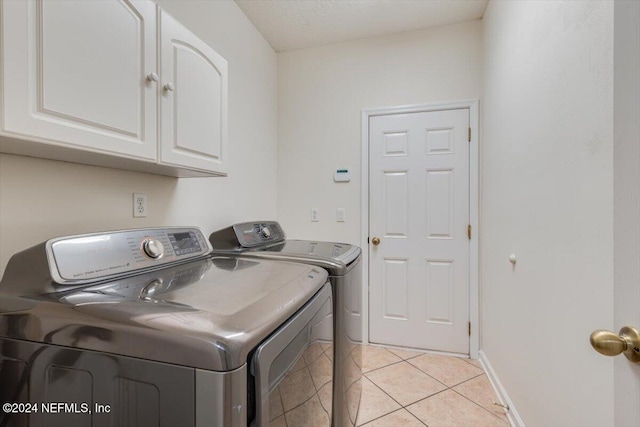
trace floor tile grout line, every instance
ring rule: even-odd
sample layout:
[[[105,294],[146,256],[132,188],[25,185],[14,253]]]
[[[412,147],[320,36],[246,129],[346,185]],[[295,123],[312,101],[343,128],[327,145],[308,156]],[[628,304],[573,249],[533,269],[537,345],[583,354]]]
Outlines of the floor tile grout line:
[[[378,367],[379,368],[372,369],[368,371],[362,371],[363,374],[369,374],[367,373],[378,371],[385,368],[389,366],[396,365],[402,362],[406,362],[415,368],[426,374],[430,377],[437,381],[441,384],[447,387],[454,387],[468,381],[478,377],[481,375],[485,375],[486,373],[483,368],[474,365],[470,363],[470,365],[482,371],[481,373],[477,374],[451,386],[446,384],[427,372],[426,372],[419,367],[408,361],[422,355],[417,355],[419,356],[412,357],[395,362],[392,362],[387,365]],[[429,354],[428,352],[424,354]]]
[[[364,375],[362,376],[364,376],[375,386],[379,389],[387,396],[390,398],[399,405],[400,405],[401,408],[405,406],[403,405],[390,395],[383,389],[379,386],[372,380]],[[364,387],[363,388],[364,390]]]
[[[315,391],[315,393],[301,403],[292,408],[287,411],[285,410],[283,414],[284,415],[296,409],[310,401],[314,396],[318,396],[318,400],[319,398],[318,391],[313,380],[313,377],[308,366],[304,366],[306,367],[302,369],[307,369],[309,373],[309,377],[311,378],[311,383]],[[284,400],[282,400],[283,409],[284,411]],[[322,403],[320,402],[321,407],[322,407]],[[285,417],[285,422],[286,420],[286,415]]]
[[[479,407],[483,410],[487,412],[497,419],[503,421],[507,421],[507,426],[509,425],[508,421],[502,419],[491,412],[476,402],[463,395],[452,388],[448,388],[432,395],[419,400],[408,405],[402,408],[405,409],[412,415],[417,418],[418,417],[412,413],[408,407],[416,404],[423,401],[431,398],[437,395],[445,392],[449,390],[457,394]],[[418,418],[419,421],[428,426],[428,425]]]
[[[370,346],[368,347],[380,348],[384,349],[405,360],[425,355],[432,355],[441,356],[438,352],[435,352],[426,350],[417,350],[409,348],[401,348],[389,347],[383,344],[373,343],[366,344],[362,347]],[[415,352],[417,354],[406,359],[403,357],[393,352],[393,350],[406,351]],[[459,357],[457,356],[449,356],[443,354],[442,356],[449,357]]]
[[[388,353],[394,358],[399,359],[393,362],[388,362],[391,363],[397,363],[399,361],[403,361],[403,358],[402,358],[391,352]],[[363,359],[370,357],[365,355],[363,351]]]
[[[422,424],[427,427],[429,426],[424,421],[419,418],[405,407],[401,408],[403,409],[409,413],[412,416],[416,419]]]
[[[450,387],[445,384],[443,384],[446,388],[430,395],[417,400],[406,405],[404,405],[395,399],[381,387],[364,374],[363,374],[372,384],[400,406],[399,408],[381,415],[368,421],[364,424],[360,424],[362,427],[371,422],[403,409],[407,410],[410,414],[427,427],[429,426],[420,419],[412,412],[407,407],[431,398],[448,390],[450,390],[492,415],[497,419],[501,420],[502,419],[483,406],[452,388],[483,375],[481,374],[455,385]],[[423,372],[425,371],[419,370]]]
[[[409,362],[406,363],[408,363],[412,366],[419,370],[421,372],[433,379],[444,386],[448,388],[450,387],[450,386],[439,380],[435,377],[426,372],[419,367]]]
[[[501,418],[494,414],[486,408],[475,401],[471,399],[459,392],[453,389],[450,389],[454,392],[460,396],[474,404],[479,407],[485,411],[498,419],[502,419]],[[506,419],[503,421],[507,421]]]
[[[446,352],[434,350],[416,349],[412,348],[398,347],[387,347],[381,344],[370,344],[363,345],[363,347],[370,346],[372,347],[383,348],[389,351],[393,352],[393,350],[405,351],[414,352],[418,354],[415,356],[411,356],[411,358],[418,356],[429,355],[440,357],[446,357],[464,360],[478,360],[476,359],[471,359],[470,354],[464,353]]]
[[[363,374],[367,374],[378,370],[386,368],[386,367],[394,365],[400,363],[405,362],[405,360],[399,360],[401,361],[392,362],[384,366],[379,367],[374,369],[368,370],[370,371],[364,371],[363,369]]]
[[[375,421],[387,416],[404,409],[405,410],[414,418],[419,422],[425,426],[428,427],[423,421],[418,418],[404,407],[401,407],[390,412],[382,415],[376,418],[370,420],[363,424],[358,425],[357,427],[365,427],[369,424]]]
[[[409,413],[412,416],[416,419],[422,424],[427,427],[429,426],[422,420],[415,415],[405,407],[402,408]]]
[[[408,406],[414,405],[420,402],[431,398],[448,390],[450,390],[450,388],[448,388],[441,391],[426,397],[410,404],[406,406],[403,406],[403,409],[405,409],[422,423],[426,426],[428,427],[428,425],[414,414],[408,408]]]
[[[474,360],[479,360],[477,359],[470,359],[462,358],[460,359],[480,369],[484,369],[480,366],[478,366],[471,362]]]
[[[460,382],[448,387],[451,388],[459,386],[465,383],[478,378],[479,377],[483,375],[485,375],[487,374],[483,372],[483,373],[468,378]]]
[[[472,379],[476,378],[486,373],[483,368],[481,368],[475,367],[481,370],[482,372],[478,374],[468,378],[464,380],[459,383],[450,386],[444,383],[443,381],[439,380],[435,377],[414,364],[410,362],[407,360],[408,363],[418,369],[422,372],[426,374],[435,380],[448,387],[454,387]]]
[[[422,356],[424,354],[428,354],[426,353],[419,353],[412,356],[406,358],[398,354],[393,352],[393,349],[386,349],[396,356],[406,361],[407,360],[418,357]],[[405,350],[408,351],[412,351],[410,350]]]
[[[448,388],[449,386],[436,378],[423,371],[423,370],[407,361],[403,361],[403,362],[407,362],[410,366],[415,368],[419,370],[422,373],[426,375],[443,386]],[[378,369],[371,371],[367,372],[368,375],[368,373],[383,369],[389,366],[391,366],[398,363],[394,363]],[[371,382],[375,382],[373,380],[367,377]],[[402,362],[397,362],[400,363]]]
[[[431,355],[439,357],[448,357],[462,360],[476,367],[476,368],[483,369],[481,366],[477,366],[471,362],[474,360],[479,360],[477,359],[471,359],[470,355],[466,356],[465,354],[456,355],[446,354],[441,354],[436,351],[423,351],[411,349],[388,347],[383,344],[374,343],[370,343],[362,346],[363,348],[368,346],[371,347],[384,349],[390,352],[396,356],[404,360],[408,360],[425,355]],[[409,357],[405,359],[405,358],[393,352],[393,350],[406,351],[411,351],[419,354]]]
[[[285,427],[288,427],[288,423],[286,417],[286,413],[284,410],[284,403],[282,397],[282,393],[280,388],[279,385],[275,388],[277,388],[277,391],[280,398],[280,405],[283,411],[281,417],[282,415],[285,425]],[[268,417],[271,417],[271,413],[270,416]]]
[[[405,405],[399,402],[383,389],[378,385],[371,379],[367,377],[367,379],[379,389],[386,395],[401,406],[401,407],[406,409],[407,407],[416,403],[434,396],[443,392],[449,389],[449,388],[446,384],[440,383],[441,384],[446,388],[437,392],[436,392],[412,402]]]
[[[471,359],[460,358],[466,363],[478,369],[480,372],[455,384],[449,386],[423,370],[410,361],[427,353],[419,354],[406,358],[396,354],[388,348],[377,346],[374,347],[383,348],[401,360],[389,363],[383,366],[363,372],[363,376],[372,383],[375,387],[381,391],[394,402],[401,406],[401,408],[393,410],[370,420],[360,426],[365,426],[374,421],[403,409],[407,410],[410,414],[422,424],[428,427],[426,423],[411,412],[408,408],[410,406],[431,398],[448,390],[452,390],[456,394],[492,415],[494,419],[504,422],[506,419],[501,417],[479,403],[457,391],[454,388],[487,374],[482,366],[478,366],[471,362]],[[406,405],[402,404],[387,392],[367,375],[399,363],[406,362],[412,367],[417,369],[444,387],[444,389]],[[367,356],[363,355],[363,359]]]

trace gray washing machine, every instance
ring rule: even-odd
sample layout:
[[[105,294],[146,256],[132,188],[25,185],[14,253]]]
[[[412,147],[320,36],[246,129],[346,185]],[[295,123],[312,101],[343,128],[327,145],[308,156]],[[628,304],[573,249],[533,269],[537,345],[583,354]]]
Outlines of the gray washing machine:
[[[362,320],[361,316],[362,288],[362,274],[361,249],[357,246],[343,243],[287,239],[281,226],[275,221],[253,221],[234,225],[212,233],[209,238],[215,255],[240,256],[245,259],[276,260],[294,261],[318,266],[328,271],[333,293],[333,316],[317,327],[320,337],[329,340],[334,337],[333,359],[334,363],[333,402],[332,426],[337,427],[355,425],[361,397],[362,355],[361,345],[362,339]]]
[[[205,426],[236,427],[276,425],[287,421],[289,425],[314,425],[330,419],[322,407],[331,405],[318,391],[331,382],[331,367],[318,362],[313,326],[332,312],[331,291],[326,272],[318,267],[292,263],[209,256],[211,246],[198,228],[154,228],[90,234],[52,239],[11,257],[0,286],[0,426],[157,426],[174,427]]]

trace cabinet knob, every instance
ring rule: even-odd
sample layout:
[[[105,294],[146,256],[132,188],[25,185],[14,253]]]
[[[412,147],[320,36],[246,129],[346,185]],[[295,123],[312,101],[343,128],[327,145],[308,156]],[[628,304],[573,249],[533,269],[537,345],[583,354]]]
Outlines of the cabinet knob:
[[[157,82],[159,81],[159,75],[154,72],[151,73],[147,75],[147,79],[148,81]]]
[[[175,87],[173,83],[171,82],[169,82],[164,85],[164,89],[171,92],[175,90]]]

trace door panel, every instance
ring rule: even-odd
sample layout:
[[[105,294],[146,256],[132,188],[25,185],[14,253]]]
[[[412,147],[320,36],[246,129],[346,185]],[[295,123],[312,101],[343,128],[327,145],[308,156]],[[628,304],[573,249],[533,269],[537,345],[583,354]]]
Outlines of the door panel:
[[[469,222],[469,109],[374,116],[369,121],[370,157],[370,237],[379,237],[382,243],[372,247],[370,253],[370,342],[469,354],[468,324],[469,320],[469,241],[466,233]]]
[[[453,325],[455,306],[454,295],[455,285],[453,281],[454,275],[454,265],[452,260],[443,261],[431,260],[426,259],[426,265],[425,282],[426,294],[425,319],[427,323]]]
[[[453,234],[454,216],[455,210],[453,204],[455,197],[455,178],[453,169],[443,170],[431,170],[427,169],[426,174],[425,210],[426,216],[426,239],[453,239]]]
[[[407,320],[408,310],[407,302],[408,288],[408,259],[385,259],[383,269],[383,314],[384,318],[391,319]]]
[[[384,218],[384,236],[400,238],[406,237],[407,232],[408,194],[408,171],[389,171],[384,173],[384,188],[383,192]]]

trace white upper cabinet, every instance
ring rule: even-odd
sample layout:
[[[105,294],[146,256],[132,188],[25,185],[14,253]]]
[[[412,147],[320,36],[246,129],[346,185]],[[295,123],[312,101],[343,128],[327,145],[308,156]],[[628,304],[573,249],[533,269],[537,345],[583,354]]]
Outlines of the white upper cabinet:
[[[34,138],[52,143],[143,159],[155,160],[157,143],[156,129],[157,83],[146,80],[146,75],[157,71],[155,42],[156,10],[154,3],[143,1],[40,1],[6,1],[2,2],[3,68],[3,131],[18,137]]]
[[[227,140],[227,62],[201,40],[149,0],[0,0],[2,77],[1,85],[0,152],[4,152],[176,176],[226,175]]]
[[[227,142],[227,61],[197,37],[164,11],[160,11],[159,25],[161,30],[160,48],[162,84],[161,105],[161,139],[160,160],[163,164],[186,165],[194,169],[214,170],[222,173],[226,172]]]

